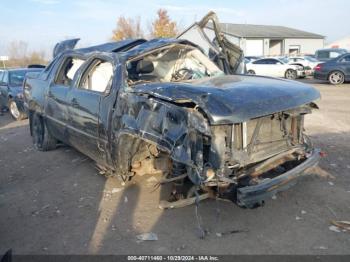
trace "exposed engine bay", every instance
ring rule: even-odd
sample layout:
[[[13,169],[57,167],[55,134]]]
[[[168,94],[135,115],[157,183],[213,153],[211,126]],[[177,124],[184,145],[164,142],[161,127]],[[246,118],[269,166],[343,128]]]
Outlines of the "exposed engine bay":
[[[298,108],[277,113],[243,122],[230,125],[215,125],[209,126],[210,132],[206,134],[191,133],[185,142],[190,148],[190,153],[194,161],[191,166],[172,159],[168,153],[162,151],[155,145],[142,142],[134,148],[135,155],[132,159],[131,173],[135,175],[155,174],[159,173],[163,175],[162,183],[172,182],[174,187],[172,195],[168,202],[164,200],[161,205],[163,208],[178,207],[194,203],[199,196],[203,199],[211,197],[227,198],[242,206],[253,207],[263,204],[263,199],[259,200],[247,201],[240,199],[240,189],[258,185],[267,181],[278,177],[297,167],[309,158],[313,151],[312,145],[309,139],[304,133],[304,116],[309,113],[313,108],[317,108],[316,104],[312,103]],[[283,187],[283,183],[268,189],[273,194]],[[197,110],[193,108],[187,110]]]

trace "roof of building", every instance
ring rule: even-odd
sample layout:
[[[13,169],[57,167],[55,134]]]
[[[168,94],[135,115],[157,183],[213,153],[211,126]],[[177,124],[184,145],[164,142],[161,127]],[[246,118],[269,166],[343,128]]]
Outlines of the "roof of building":
[[[221,28],[223,32],[237,37],[252,38],[305,38],[320,39],[324,39],[325,37],[321,35],[300,30],[282,26],[260,25],[244,24],[220,23]],[[208,26],[211,27],[211,25]]]

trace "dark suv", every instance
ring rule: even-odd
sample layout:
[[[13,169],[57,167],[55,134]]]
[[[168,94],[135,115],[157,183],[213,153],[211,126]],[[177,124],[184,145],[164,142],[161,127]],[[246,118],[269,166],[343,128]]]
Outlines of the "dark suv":
[[[335,85],[344,83],[344,81],[349,81],[350,79],[350,53],[347,53],[328,61],[324,63],[318,64],[315,68],[314,78],[317,79],[324,80],[328,80],[329,82],[330,83]]]
[[[0,111],[8,108],[13,118],[17,120],[23,120],[26,116],[25,110],[23,106],[23,82],[27,73],[30,72],[41,72],[44,68],[19,68],[15,69],[6,69],[0,70]]]

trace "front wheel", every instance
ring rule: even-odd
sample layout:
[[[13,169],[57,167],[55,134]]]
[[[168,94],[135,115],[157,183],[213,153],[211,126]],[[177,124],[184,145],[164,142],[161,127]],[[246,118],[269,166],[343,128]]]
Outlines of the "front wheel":
[[[18,121],[21,120],[23,120],[25,118],[25,114],[18,109],[17,103],[13,100],[11,100],[13,99],[9,100],[9,104],[8,105],[10,113],[13,118]]]
[[[49,133],[45,123],[43,119],[39,114],[35,113],[34,114],[31,121],[33,144],[36,149],[40,151],[47,151],[55,149],[57,144],[57,140]]]
[[[248,70],[247,74],[250,75],[255,75],[256,74],[254,70]]]
[[[343,84],[345,79],[345,77],[343,73],[339,71],[335,71],[330,74],[328,79],[330,83],[334,85]]]
[[[295,70],[289,69],[288,69],[285,74],[285,78],[287,79],[294,80],[297,78],[297,72]]]

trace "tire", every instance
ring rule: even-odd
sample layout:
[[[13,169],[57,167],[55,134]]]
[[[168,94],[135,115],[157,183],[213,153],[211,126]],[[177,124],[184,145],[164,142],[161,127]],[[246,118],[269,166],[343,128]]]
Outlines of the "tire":
[[[331,72],[328,78],[329,83],[333,85],[336,85],[343,84],[345,80],[345,77],[343,73],[339,71],[334,71],[332,72]]]
[[[47,151],[55,149],[57,144],[57,140],[49,133],[45,123],[43,119],[39,114],[35,113],[34,113],[31,119],[31,124],[33,143],[34,147],[39,151]]]
[[[12,99],[10,99],[8,105],[9,111],[13,119],[16,119],[14,120],[18,121],[22,120],[26,118],[26,115],[18,109],[16,102]]]
[[[286,79],[295,80],[297,77],[297,73],[296,71],[292,69],[288,69],[285,73],[285,77]]]
[[[247,74],[250,75],[255,75],[256,74],[254,70],[248,70]]]

